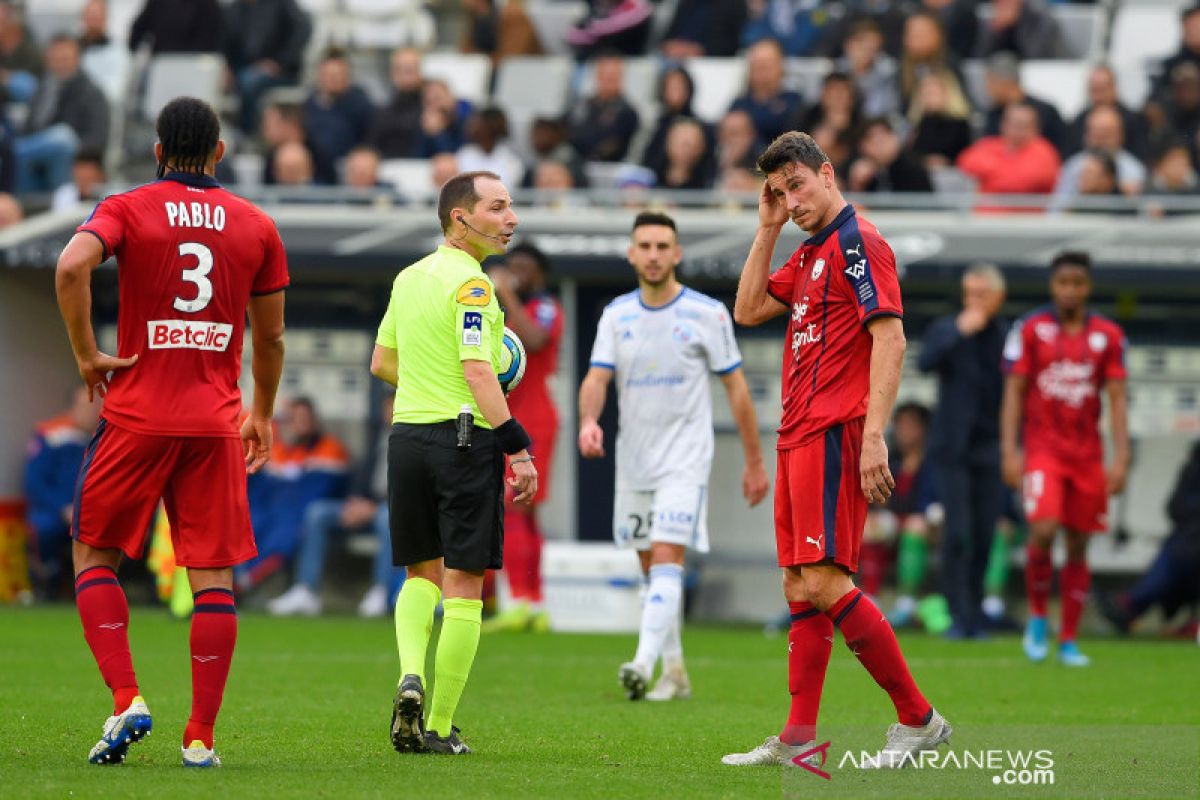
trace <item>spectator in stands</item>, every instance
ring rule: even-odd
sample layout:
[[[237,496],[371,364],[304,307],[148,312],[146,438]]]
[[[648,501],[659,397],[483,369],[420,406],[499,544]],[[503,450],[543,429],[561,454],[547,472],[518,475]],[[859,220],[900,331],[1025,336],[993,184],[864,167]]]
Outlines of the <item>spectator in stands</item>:
[[[993,14],[981,31],[982,35],[977,45],[977,55],[984,57],[1007,51],[1022,59],[1046,59],[1069,58],[1073,55],[1068,47],[1058,20],[1043,0],[994,0],[992,4]]]
[[[576,188],[576,183],[571,167],[565,162],[554,159],[544,159],[537,162],[532,170],[527,174],[532,176],[529,188],[539,191],[557,192],[568,191]]]
[[[1148,144],[1145,120],[1141,115],[1121,103],[1117,91],[1116,77],[1111,66],[1104,64],[1097,64],[1090,69],[1087,80],[1088,104],[1074,119],[1068,129],[1067,136],[1067,152],[1072,153],[1084,148],[1085,123],[1090,113],[1095,109],[1102,106],[1110,106],[1116,109],[1120,116],[1125,137],[1125,148],[1140,159],[1146,157]]]
[[[387,613],[389,600],[404,577],[403,569],[392,567],[390,533],[387,502],[387,443],[391,428],[393,394],[385,395],[378,434],[370,439],[366,456],[357,464],[351,477],[348,495],[344,498],[322,497],[312,500],[304,513],[294,583],[290,589],[267,604],[269,613],[278,616],[302,615],[313,616],[321,614],[323,603],[318,593],[324,572],[330,536],[365,531],[373,533],[377,543],[371,585],[358,606],[358,615],[369,618],[381,617]]]
[[[1197,151],[1196,137],[1200,130],[1200,65],[1185,61],[1172,68],[1169,91],[1165,97],[1152,99],[1146,106],[1144,111],[1152,138],[1182,138],[1192,143],[1194,159]]]
[[[472,111],[472,104],[466,100],[456,99],[446,81],[439,79],[426,79],[422,86],[421,136],[421,157],[428,157],[440,152],[455,152],[463,145],[465,123]]]
[[[731,57],[737,54],[747,15],[746,0],[680,0],[670,21],[659,49],[665,58],[678,61],[700,56],[719,57]]]
[[[897,61],[883,50],[884,40],[878,24],[874,19],[865,18],[852,25],[844,46],[845,54],[835,64],[836,69],[851,76],[857,89],[863,114],[868,117],[886,116],[899,111],[899,100],[897,83]]]
[[[61,186],[54,193],[51,203],[51,210],[56,211],[72,210],[82,202],[96,203],[103,198],[107,179],[103,161],[103,154],[93,150],[82,150],[75,156],[72,167],[72,181]]]
[[[761,40],[752,45],[746,53],[747,67],[747,90],[733,102],[731,109],[746,110],[754,121],[756,129],[764,140],[769,142],[789,129],[789,125],[802,105],[802,97],[796,92],[783,88],[784,68],[784,55],[779,43],[773,40]]]
[[[1076,194],[1097,192],[1084,192],[1081,180],[1087,162],[1095,162],[1095,154],[1104,154],[1116,167],[1116,184],[1120,194],[1140,195],[1146,178],[1146,169],[1140,160],[1125,149],[1122,117],[1116,107],[1106,105],[1095,108],[1087,115],[1084,144],[1087,149],[1072,156],[1064,162],[1055,191],[1054,208],[1065,208]],[[1095,188],[1095,163],[1088,183]]]
[[[680,118],[673,123],[668,133],[665,151],[666,161],[655,174],[657,185],[661,188],[675,190],[695,190],[711,188],[714,177],[714,163],[706,129],[700,122],[689,118]]]
[[[666,166],[666,145],[668,132],[674,123],[681,119],[695,119],[692,103],[694,95],[694,80],[683,66],[674,66],[666,70],[661,77],[658,96],[660,107],[660,113],[653,132],[643,154],[642,164],[658,173]],[[711,133],[706,129],[706,135],[709,139],[711,148]]]
[[[551,162],[566,167],[571,173],[571,188],[588,186],[581,159],[569,142],[569,132],[565,123],[561,118],[536,117],[531,125],[530,134],[530,144],[533,154],[535,165]],[[536,170],[528,170],[522,183],[522,188],[536,188],[537,179]]]
[[[1139,619],[1155,605],[1161,606],[1163,618],[1168,621],[1182,609],[1190,609],[1190,621],[1178,632],[1191,638],[1196,636],[1196,608],[1200,598],[1200,444],[1194,444],[1188,458],[1181,469],[1167,504],[1167,515],[1171,524],[1171,533],[1162,543],[1157,555],[1140,579],[1129,590],[1114,594],[1100,593],[1099,609],[1120,634],[1128,634]]]
[[[384,159],[419,158],[422,147],[421,125],[423,108],[423,82],[421,68],[421,52],[414,48],[400,48],[391,53],[389,74],[393,89],[392,96],[388,104],[377,111],[366,142],[376,148]]]
[[[69,564],[70,534],[76,480],[84,457],[85,449],[95,430],[99,418],[100,402],[90,402],[87,387],[79,387],[74,393],[70,409],[54,418],[39,424],[26,452],[24,487],[26,503],[26,517],[38,558],[32,571],[38,596],[42,599],[50,599],[55,595],[64,573],[64,566]]]
[[[31,101],[23,135],[16,140],[14,148],[17,170],[16,186],[18,193],[54,190],[71,180],[71,161],[78,150],[85,149],[104,152],[109,135],[109,106],[104,94],[81,70],[79,44],[74,38],[60,34],[51,40],[45,52],[45,72]]]
[[[107,22],[108,7],[106,0],[88,0],[83,7],[80,18],[81,32],[79,39],[82,68],[92,81],[101,87],[111,104],[116,104],[122,100],[127,89],[129,66],[129,54],[125,47],[113,41],[108,35]]]
[[[37,86],[37,81],[43,70],[43,55],[23,21],[20,9],[8,0],[0,0],[0,80],[6,96],[0,96],[1,100],[24,102],[32,97]]]
[[[1162,61],[1157,72],[1151,79],[1151,99],[1165,100],[1170,92],[1173,72],[1180,64],[1190,64],[1200,69],[1200,3],[1194,3],[1181,9],[1181,40],[1179,49],[1176,54]]]
[[[223,12],[219,0],[145,0],[144,5],[132,24],[128,39],[129,50],[136,51],[145,44],[155,56],[166,53],[222,52],[225,32]]]
[[[639,120],[637,112],[623,95],[624,63],[619,55],[607,54],[596,58],[594,66],[595,84],[594,95],[581,100],[571,113],[569,124],[571,144],[585,161],[619,162],[625,159],[630,143],[638,128]]]
[[[910,147],[928,169],[952,166],[962,151],[972,143],[972,134],[970,125],[966,118],[948,113],[948,94],[943,76],[931,72],[921,79],[914,104],[918,114],[916,125],[910,136]]]
[[[272,158],[272,168],[275,185],[296,187],[313,185],[315,173],[314,161],[310,152],[304,144],[297,142],[286,142],[274,150]]]
[[[380,157],[378,151],[367,145],[358,145],[347,154],[344,164],[342,185],[358,189],[369,189],[386,188],[391,186],[380,179]]]
[[[959,62],[973,56],[980,26],[977,12],[978,0],[921,0],[921,9],[935,16],[946,35],[949,48]]]
[[[4,192],[0,192],[0,230],[4,229],[23,221],[24,217],[24,209],[18,200],[10,194]]]
[[[337,48],[331,48],[325,52],[317,69],[316,84],[304,105],[304,122],[306,139],[313,157],[316,183],[337,184],[337,164],[352,148],[365,140],[371,121],[374,107],[363,89],[351,82],[351,67],[345,52]]]
[[[1020,78],[1020,61],[1010,52],[999,52],[989,58],[986,67],[986,90],[991,102],[984,127],[984,135],[994,135],[999,133],[1001,119],[1006,107],[1014,103],[1024,103],[1034,108],[1037,114],[1041,135],[1055,146],[1061,156],[1066,146],[1066,128],[1055,105],[1026,93],[1022,86]]]
[[[928,452],[934,468],[938,496],[945,510],[942,543],[942,590],[948,601],[956,636],[973,638],[984,628],[983,606],[984,578],[1003,501],[1000,467],[999,423],[1003,380],[1001,369],[1002,355],[1009,328],[1001,313],[1006,291],[1004,276],[994,265],[980,264],[969,267],[962,276],[962,311],[935,320],[926,332],[918,360],[919,369],[938,378],[938,397]],[[1031,110],[1025,112],[1027,124],[1035,124]]]
[[[848,172],[849,164],[854,152],[856,138],[849,128],[839,129],[830,124],[823,123],[809,131],[814,140],[826,154],[835,168],[835,178],[838,182],[839,187],[845,189],[844,179]]]
[[[1113,213],[1117,211],[1106,204],[1094,205],[1078,202],[1080,198],[1091,197],[1104,197],[1113,198],[1122,196],[1119,180],[1116,160],[1107,152],[1099,150],[1085,150],[1079,154],[1078,174],[1074,193],[1062,198],[1061,206],[1056,202],[1052,209],[1089,213]]]
[[[1164,145],[1152,163],[1152,171],[1144,193],[1148,196],[1167,197],[1171,196],[1182,197],[1200,195],[1200,179],[1193,164],[1191,152],[1186,143],[1175,141]],[[1168,215],[1182,211],[1166,209],[1160,204],[1152,204],[1148,206],[1149,212],[1155,216]]]
[[[456,153],[440,153],[430,158],[430,188],[435,195],[454,176],[465,170],[460,168],[459,162]]]
[[[717,127],[716,161],[718,186],[736,172],[746,171],[753,172],[757,157],[767,145],[759,137],[752,120],[748,113],[742,110],[731,110],[723,117]],[[740,186],[744,176],[737,174],[736,179]]]
[[[589,0],[589,11],[586,17],[568,32],[567,39],[581,61],[606,52],[613,52],[627,57],[645,54],[652,23],[653,7],[647,0]]]
[[[830,26],[831,18],[827,10],[816,0],[747,0],[748,20],[742,31],[742,45],[749,47],[764,41],[778,42],[787,56],[807,56],[815,54]]]
[[[846,73],[832,72],[824,78],[820,97],[818,103],[807,109],[800,108],[788,128],[803,131],[812,131],[818,128],[829,127],[837,137],[853,141],[858,140],[862,119],[860,103],[855,84]]]
[[[526,168],[508,142],[508,120],[504,112],[498,107],[490,106],[475,112],[466,125],[467,143],[457,151],[457,162],[462,171],[490,171],[500,176],[503,183],[508,186],[519,186]]]
[[[848,184],[851,191],[868,192],[933,192],[933,187],[928,173],[916,154],[905,148],[888,118],[878,116],[865,124],[858,148],[860,157],[852,163],[848,178]]]
[[[820,43],[813,54],[837,59],[846,54],[845,45],[856,26],[862,23],[873,23],[881,34],[883,51],[896,58],[902,52],[904,23],[911,10],[906,3],[889,0],[853,0],[844,4],[841,12],[831,4],[828,8],[833,21],[823,32]]]
[[[306,147],[305,130],[302,108],[298,105],[289,103],[274,103],[267,106],[262,113],[260,127],[260,136],[265,147],[262,177],[262,184],[271,185],[277,182],[275,172],[275,154],[280,147],[288,143],[297,143]]]
[[[491,57],[493,69],[505,59],[512,56],[541,55],[543,50],[535,28],[526,11],[522,0],[509,0],[498,7],[495,0],[465,0],[463,4],[466,16],[460,41],[460,53],[482,53]]]
[[[265,468],[265,487],[250,504],[258,556],[235,570],[239,586],[244,589],[252,588],[277,571],[294,555],[300,543],[302,524],[309,506],[317,500],[342,497],[346,490],[349,461],[347,450],[338,439],[324,431],[313,401],[307,397],[297,397],[284,404],[269,466]],[[293,146],[286,145],[281,152]]]
[[[304,50],[311,34],[311,23],[306,12],[300,9],[295,0],[234,0],[225,9],[223,50],[235,80],[241,102],[240,117],[242,131],[251,132],[258,128],[259,102],[264,93],[277,86],[297,84],[303,62]]]
[[[1028,103],[1012,103],[1005,108],[999,135],[985,136],[962,152],[957,161],[958,168],[977,180],[980,192],[988,194],[1047,194],[1053,190],[1060,166],[1059,156],[1053,145],[1040,135],[1036,110]]]
[[[955,117],[968,118],[971,110],[955,60],[946,45],[945,35],[937,16],[926,11],[918,11],[909,16],[905,24],[903,46],[899,71],[899,89],[902,107],[902,111],[912,124],[919,116],[920,108],[916,101],[918,84],[927,74],[935,74],[941,78],[947,94],[945,113]]]

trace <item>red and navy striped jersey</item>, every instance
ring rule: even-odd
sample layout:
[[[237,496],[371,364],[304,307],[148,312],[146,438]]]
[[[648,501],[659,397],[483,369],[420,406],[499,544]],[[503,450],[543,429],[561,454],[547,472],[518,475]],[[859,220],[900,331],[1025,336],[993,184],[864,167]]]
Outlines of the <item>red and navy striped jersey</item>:
[[[242,404],[238,386],[247,305],[252,294],[267,294],[284,289],[289,281],[285,251],[272,219],[252,204],[227,191],[209,176],[171,172],[163,179],[104,199],[77,230],[95,235],[103,245],[105,257],[116,255],[119,281],[118,352],[123,358],[137,353],[140,359],[133,367],[115,372],[106,396],[103,416],[120,427],[143,434],[189,436],[237,436],[237,418]]]
[[[536,428],[540,430],[557,427],[557,411],[551,396],[547,380],[557,371],[560,344],[564,327],[563,311],[557,299],[549,292],[541,292],[529,298],[524,304],[525,310],[538,325],[548,332],[549,338],[545,346],[536,352],[528,349],[525,373],[521,383],[509,394],[508,403],[510,413],[521,421],[526,428]]]
[[[858,215],[852,206],[846,205],[830,224],[807,239],[769,280],[768,294],[791,308],[783,359],[782,403],[783,409],[778,446],[782,450],[802,445],[830,427],[865,416],[869,389],[872,340],[866,326],[871,320],[884,316],[902,317],[901,296],[893,251],[872,223]]]
[[[1099,428],[1101,409],[1100,391],[1107,382],[1126,379],[1124,332],[1118,324],[1096,313],[1088,312],[1080,330],[1070,333],[1064,330],[1054,309],[1046,306],[1029,313],[1011,328],[1004,352],[1005,367],[1010,373],[1025,376],[1028,382],[1023,402],[1022,443],[1027,453],[1038,453],[1073,462],[1103,459],[1103,450]]]

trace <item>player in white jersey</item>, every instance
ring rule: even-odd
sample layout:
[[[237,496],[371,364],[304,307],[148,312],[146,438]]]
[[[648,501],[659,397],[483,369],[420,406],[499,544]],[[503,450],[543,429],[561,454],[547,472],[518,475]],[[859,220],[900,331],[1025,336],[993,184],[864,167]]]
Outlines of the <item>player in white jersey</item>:
[[[729,312],[722,303],[681,285],[674,274],[682,256],[673,219],[661,213],[642,212],[635,220],[627,258],[637,274],[639,288],[612,301],[601,315],[588,371],[579,391],[580,450],[585,459],[604,456],[604,433],[598,423],[610,381],[615,375],[619,412],[616,452],[616,491],[613,526],[617,547],[636,548],[647,581],[638,646],[634,659],[620,666],[618,677],[631,699],[666,700],[691,696],[684,663],[680,633],[685,551],[708,552],[707,487],[714,448],[709,373],[721,377],[741,438],[745,459],[742,481],[743,495],[752,507],[763,500],[768,490],[755,413],[743,372]],[[656,686],[647,695],[647,688],[660,654],[664,668]]]

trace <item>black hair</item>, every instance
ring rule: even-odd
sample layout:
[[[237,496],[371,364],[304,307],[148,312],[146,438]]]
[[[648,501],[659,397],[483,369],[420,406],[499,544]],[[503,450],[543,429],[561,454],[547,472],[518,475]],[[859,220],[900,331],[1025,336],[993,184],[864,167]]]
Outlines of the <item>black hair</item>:
[[[633,231],[642,226],[665,226],[677,233],[677,229],[675,221],[668,215],[662,212],[644,211],[638,214],[634,221],[632,228]]]
[[[177,97],[169,102],[159,113],[156,123],[156,131],[162,147],[162,157],[156,173],[161,178],[166,172],[169,164],[172,169],[184,172],[202,173],[210,157],[216,149],[220,135],[220,124],[217,114],[209,104],[202,100],[192,97]]]
[[[438,202],[438,216],[443,232],[448,231],[451,223],[450,213],[456,207],[472,209],[481,198],[476,189],[476,179],[480,177],[501,180],[500,176],[492,172],[486,171],[472,171],[458,174],[446,182],[440,192]]]
[[[679,113],[684,116],[693,116],[692,105],[695,95],[695,82],[688,70],[681,64],[677,64],[664,71],[659,82],[657,97],[659,101],[663,103],[665,89],[668,78],[673,74],[677,74],[682,77],[687,87],[687,98]]]
[[[1050,263],[1050,273],[1053,274],[1060,268],[1068,266],[1077,266],[1082,268],[1090,274],[1092,270],[1092,261],[1089,253],[1082,251],[1065,250],[1058,253]]]
[[[903,414],[910,413],[915,415],[919,420],[924,428],[928,428],[931,421],[931,410],[926,406],[916,402],[905,402],[897,405],[894,410],[893,415],[893,420],[897,419]]]
[[[539,270],[544,276],[549,274],[551,270],[551,265],[549,260],[543,251],[531,242],[522,242],[508,249],[507,254],[510,258],[515,255],[525,255],[532,259],[537,265]]]
[[[317,413],[314,400],[310,396],[304,395],[300,395],[291,399],[289,405],[293,407],[298,406],[305,407],[315,417]]]
[[[1196,3],[1183,8],[1180,13],[1180,18],[1181,22],[1185,22],[1192,15],[1200,12],[1200,3]]]
[[[73,164],[79,164],[84,163],[98,165],[103,171],[104,165],[104,157],[103,153],[100,149],[92,147],[87,147],[79,150],[74,157]]]
[[[780,135],[770,144],[757,161],[757,168],[763,175],[768,175],[788,164],[798,163],[808,167],[815,173],[819,171],[822,165],[830,162],[829,157],[809,134],[796,131],[789,131]]]
[[[1116,162],[1112,155],[1102,150],[1096,148],[1092,148],[1085,151],[1087,155],[1095,160],[1101,165],[1107,176],[1111,178],[1115,185],[1118,181],[1118,171]]]

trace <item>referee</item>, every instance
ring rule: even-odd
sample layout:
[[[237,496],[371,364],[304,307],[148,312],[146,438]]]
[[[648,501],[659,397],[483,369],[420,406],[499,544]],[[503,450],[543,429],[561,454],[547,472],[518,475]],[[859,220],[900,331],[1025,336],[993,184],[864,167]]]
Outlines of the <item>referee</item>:
[[[479,262],[505,251],[518,223],[510,196],[497,174],[469,171],[451,178],[441,190],[437,211],[445,239],[435,252],[403,270],[395,279],[389,304],[380,326],[371,362],[371,373],[397,388],[388,452],[388,499],[394,564],[407,567],[407,578],[396,601],[395,622],[402,677],[394,699],[390,738],[397,752],[471,753],[451,723],[476,653],[480,630],[484,573],[502,566],[504,472],[507,453],[517,502],[528,503],[537,493],[537,473],[529,453],[530,438],[510,412],[495,373],[505,326],[492,284]],[[443,601],[443,624],[434,663],[435,686],[428,716],[424,720],[426,655],[436,605]]]

